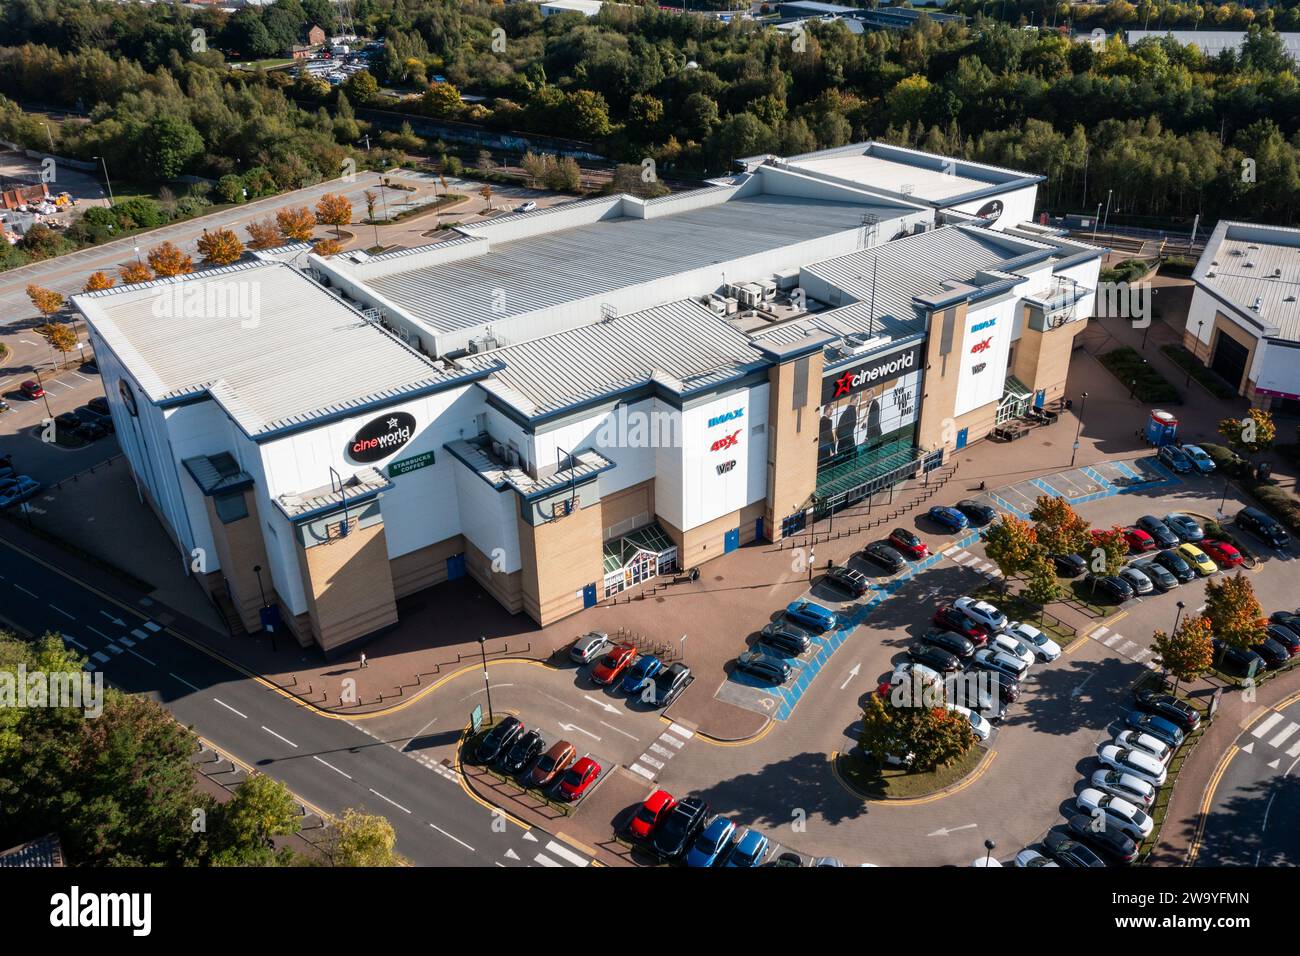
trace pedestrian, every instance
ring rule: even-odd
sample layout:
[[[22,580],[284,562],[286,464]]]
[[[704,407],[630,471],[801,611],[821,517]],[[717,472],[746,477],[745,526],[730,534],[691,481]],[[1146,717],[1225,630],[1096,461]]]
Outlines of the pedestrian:
[[[979,491],[983,492],[986,488],[986,481],[982,480],[979,485]]]
[[[363,651],[360,655],[360,668],[366,668],[368,665],[367,656]]]

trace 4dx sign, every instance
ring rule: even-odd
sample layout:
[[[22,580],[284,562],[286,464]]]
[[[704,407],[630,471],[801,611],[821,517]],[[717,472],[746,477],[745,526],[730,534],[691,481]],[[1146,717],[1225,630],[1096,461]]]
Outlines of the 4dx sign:
[[[714,452],[734,447],[738,445],[738,437],[741,431],[737,430],[713,442],[710,450]]]

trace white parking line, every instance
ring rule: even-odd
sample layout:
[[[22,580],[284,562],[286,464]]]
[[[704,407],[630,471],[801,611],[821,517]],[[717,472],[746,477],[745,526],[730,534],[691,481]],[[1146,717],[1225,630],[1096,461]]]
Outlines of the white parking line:
[[[640,761],[653,767],[657,770],[661,770],[664,766],[664,762],[655,759],[645,754],[643,754],[638,758]]]
[[[656,744],[652,743],[649,747],[649,751],[670,759],[674,756],[674,752],[667,749]]]
[[[14,584],[15,588],[34,598],[40,599],[38,595],[31,591],[18,584]]]
[[[261,729],[284,742],[297,749],[298,745],[272,730],[264,725],[262,725]]]
[[[368,788],[370,792],[374,794],[395,807],[409,814],[411,811],[382,794],[372,788]]]
[[[1257,738],[1262,737],[1277,724],[1284,719],[1282,714],[1274,712],[1258,726],[1252,730],[1252,735]]]
[[[660,742],[668,744],[680,750],[686,742],[665,732],[658,739]]]
[[[324,765],[330,769],[350,780],[354,779],[350,775],[317,756],[313,756],[313,759]]]
[[[244,719],[248,717],[227,704],[214,697],[212,699],[220,705]]]
[[[76,620],[75,616],[52,604],[47,604],[51,609],[61,614],[71,620]]]
[[[671,723],[668,729],[674,733],[686,739],[690,739],[694,737],[694,732],[675,723]]]
[[[138,658],[151,666],[156,666],[155,662],[145,657],[137,652],[133,650],[129,650],[126,652]]]

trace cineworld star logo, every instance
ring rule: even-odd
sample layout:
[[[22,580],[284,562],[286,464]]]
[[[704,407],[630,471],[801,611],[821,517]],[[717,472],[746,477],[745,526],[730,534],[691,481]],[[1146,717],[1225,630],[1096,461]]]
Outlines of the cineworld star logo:
[[[975,344],[971,349],[971,354],[978,354],[990,348],[993,338],[989,337]]]
[[[713,442],[711,447],[711,451],[718,451],[737,446],[740,429],[728,435]]]
[[[718,475],[723,475],[733,470],[737,462],[733,459],[718,465],[716,468]]]
[[[372,420],[359,430],[348,445],[348,455],[353,462],[368,463],[388,457],[408,442],[414,435],[416,424],[414,417],[408,413],[401,412]]]

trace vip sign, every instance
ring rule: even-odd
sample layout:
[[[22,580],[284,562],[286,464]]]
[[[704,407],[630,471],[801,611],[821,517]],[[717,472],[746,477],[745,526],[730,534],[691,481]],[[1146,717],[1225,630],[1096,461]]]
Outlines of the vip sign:
[[[371,463],[390,456],[404,446],[414,436],[416,420],[410,413],[398,412],[374,419],[361,428],[350,441],[348,447],[348,459],[358,463]]]
[[[733,459],[716,466],[717,474],[721,476],[733,470],[737,464],[736,460]]]

